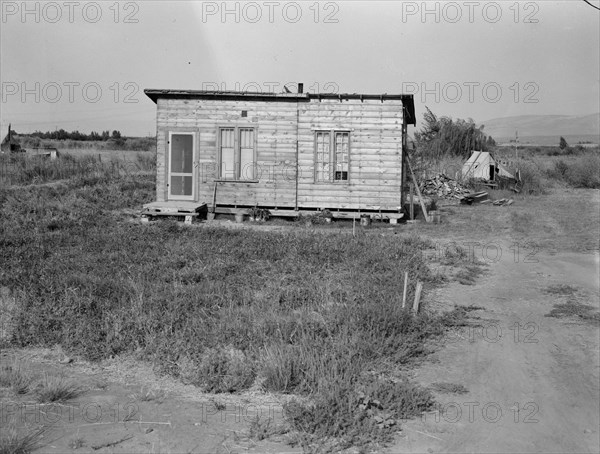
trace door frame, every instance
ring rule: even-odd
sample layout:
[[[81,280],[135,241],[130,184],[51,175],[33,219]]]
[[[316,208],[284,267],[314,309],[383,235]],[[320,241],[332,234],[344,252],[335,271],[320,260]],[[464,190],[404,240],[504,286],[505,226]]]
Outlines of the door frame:
[[[167,190],[167,200],[182,200],[191,201],[196,200],[197,190],[197,171],[196,167],[197,157],[197,130],[180,130],[176,128],[174,129],[169,129],[167,133],[167,160],[166,164]],[[190,196],[175,195],[171,195],[171,177],[173,174],[171,171],[171,152],[172,136],[175,135],[188,135],[192,136],[192,192]],[[187,173],[176,173],[173,175],[190,175]]]

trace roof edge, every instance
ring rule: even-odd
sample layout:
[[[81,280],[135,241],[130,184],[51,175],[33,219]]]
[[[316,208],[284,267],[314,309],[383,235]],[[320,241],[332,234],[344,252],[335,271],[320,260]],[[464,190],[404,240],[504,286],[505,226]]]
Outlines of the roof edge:
[[[289,93],[257,92],[223,91],[189,90],[163,89],[145,89],[144,92],[155,104],[158,98],[176,98],[227,99],[241,98],[246,99],[281,100],[290,101],[295,101],[299,99],[307,99],[307,94]]]
[[[144,92],[155,104],[159,98],[216,99],[235,99],[288,102],[307,101],[314,99],[336,99],[343,100],[348,99],[373,100],[379,100],[382,102],[388,100],[398,100],[403,101],[407,124],[411,124],[416,126],[416,120],[414,106],[414,99],[412,94],[371,94],[349,93],[284,93],[262,92],[218,91],[194,90],[156,89],[145,89]]]

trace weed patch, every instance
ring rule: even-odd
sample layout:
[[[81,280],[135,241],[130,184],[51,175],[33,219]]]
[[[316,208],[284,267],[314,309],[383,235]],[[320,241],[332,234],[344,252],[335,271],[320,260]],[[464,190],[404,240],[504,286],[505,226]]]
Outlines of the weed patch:
[[[461,384],[450,383],[444,382],[439,382],[437,383],[433,383],[430,387],[432,391],[448,394],[465,394],[469,391]]]
[[[184,380],[201,388],[206,392],[225,393],[230,393],[243,390],[249,388],[253,383],[256,375],[252,361],[240,350],[233,348],[219,348],[209,348],[205,351],[196,359],[184,365],[180,372]]]
[[[366,386],[334,383],[324,392],[320,394],[314,403],[308,404],[292,401],[283,407],[289,422],[295,430],[305,435],[305,443],[318,439],[323,440],[335,440],[336,448],[343,449],[352,446],[360,447],[373,443],[386,443],[392,440],[394,432],[398,430],[401,419],[418,415],[432,407],[434,402],[432,396],[428,391],[406,381],[395,382],[387,380],[379,380]]]
[[[68,445],[70,449],[75,450],[76,450],[85,446],[86,446],[86,442],[84,438],[79,437],[70,439]]]
[[[269,438],[275,435],[282,435],[288,432],[288,428],[281,424],[275,424],[273,418],[262,418],[257,415],[251,419],[248,430],[248,437],[252,440],[261,441]]]
[[[33,379],[31,372],[26,370],[19,361],[15,360],[12,363],[4,364],[0,367],[0,387],[9,388],[17,395],[27,394],[30,390]]]
[[[440,322],[444,327],[449,328],[456,328],[468,326],[472,326],[471,319],[478,318],[473,316],[468,313],[476,310],[484,309],[481,307],[471,305],[469,306],[455,306],[453,310],[445,313],[440,316]]]
[[[564,284],[553,285],[549,286],[543,290],[543,292],[551,295],[568,296],[577,293],[577,289],[572,286]]]
[[[478,277],[485,273],[481,266],[476,264],[467,265],[461,269],[455,274],[455,278],[463,285],[474,285]]]
[[[522,187],[521,192],[527,195],[540,195],[546,193],[548,185],[543,172],[534,162],[523,160],[519,162],[518,167],[520,172]]]
[[[590,305],[582,304],[575,300],[571,299],[565,303],[557,304],[554,307],[549,313],[544,316],[549,317],[559,318],[572,317],[577,317],[587,322],[595,324],[600,324],[600,312],[596,311],[594,307]]]
[[[165,398],[165,392],[162,390],[153,390],[149,388],[143,388],[143,386],[139,393],[135,393],[130,396],[133,401],[148,402],[153,402],[161,403]]]
[[[46,428],[31,429],[19,432],[14,421],[12,421],[6,425],[6,421],[2,421],[3,427],[0,433],[0,454],[28,454],[38,449],[42,446],[42,438],[46,432]]]
[[[576,188],[585,188],[596,189],[600,188],[600,155],[596,152],[586,152],[578,156],[567,159],[555,161],[554,166],[547,170],[548,177],[565,183]]]
[[[45,374],[43,380],[38,385],[35,390],[37,399],[40,403],[47,403],[56,402],[60,403],[68,401],[77,397],[84,393],[79,385],[67,380],[62,376],[57,376]]]

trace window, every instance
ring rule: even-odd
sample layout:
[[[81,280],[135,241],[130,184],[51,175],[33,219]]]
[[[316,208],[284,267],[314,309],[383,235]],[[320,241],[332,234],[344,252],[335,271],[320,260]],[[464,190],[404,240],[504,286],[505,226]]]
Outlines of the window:
[[[221,179],[234,180],[253,180],[255,177],[255,129],[242,127],[225,127],[219,129],[220,165],[219,175]]]
[[[348,181],[349,173],[349,143],[350,133],[343,131],[330,131],[322,130],[315,132],[315,182],[325,182]]]

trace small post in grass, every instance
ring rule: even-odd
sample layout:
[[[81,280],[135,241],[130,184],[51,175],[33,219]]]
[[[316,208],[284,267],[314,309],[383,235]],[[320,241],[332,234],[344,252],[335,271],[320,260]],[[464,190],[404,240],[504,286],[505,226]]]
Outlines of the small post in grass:
[[[414,192],[412,182],[410,185],[410,193],[409,197],[410,203],[409,209],[410,215],[410,219],[413,220],[414,220]]]
[[[355,234],[355,223],[356,219],[354,215],[353,217],[353,231],[352,229],[353,237],[357,236]]]
[[[406,304],[407,291],[408,281],[408,272],[405,272],[404,277],[404,285],[403,292],[402,305],[402,309],[404,309]]]
[[[416,286],[414,303],[413,304],[413,311],[415,315],[417,314],[419,310],[420,298],[421,298],[422,284],[419,280]]]

